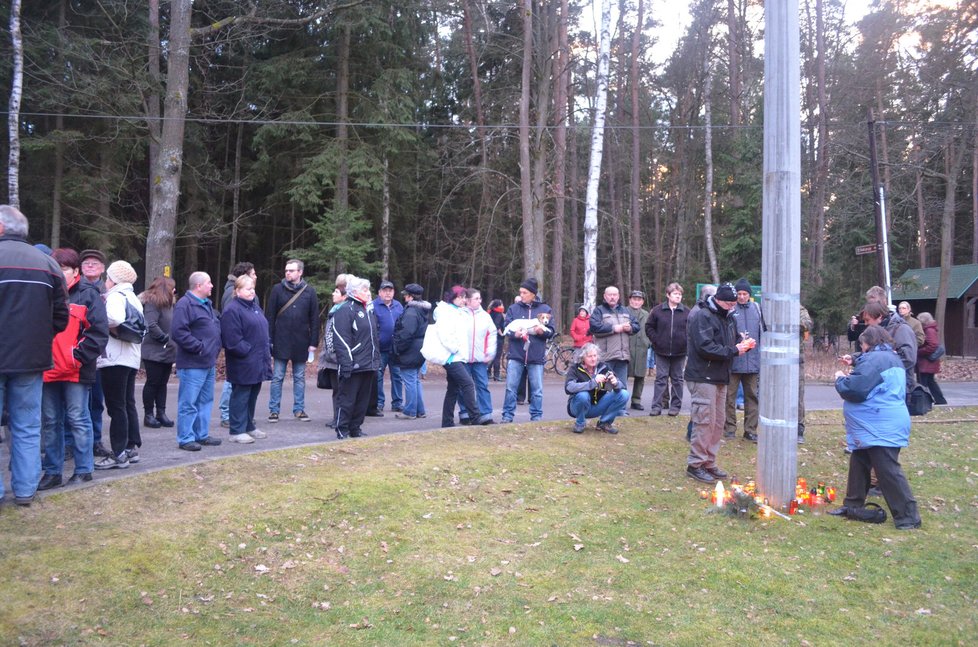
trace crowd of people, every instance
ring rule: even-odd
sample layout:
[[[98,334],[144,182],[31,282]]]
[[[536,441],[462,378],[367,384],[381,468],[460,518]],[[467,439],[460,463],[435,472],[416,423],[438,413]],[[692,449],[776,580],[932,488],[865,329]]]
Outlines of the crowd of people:
[[[557,334],[535,278],[523,280],[510,306],[495,298],[485,309],[480,290],[453,285],[433,307],[419,283],[405,284],[398,302],[392,281],[383,280],[374,299],[369,280],[349,274],[337,276],[322,335],[317,291],[303,279],[303,261],[289,258],[263,309],[258,298],[254,264],[242,261],[232,269],[216,309],[210,275],[199,271],[190,274],[182,297],[171,277],[155,277],[143,293],[135,295],[136,271],[126,260],[110,262],[100,250],[41,250],[27,243],[27,219],[14,208],[0,205],[1,287],[6,308],[34,325],[9,325],[0,350],[0,403],[9,413],[11,482],[16,502],[28,506],[36,491],[62,486],[66,451],[75,464],[70,482],[91,480],[95,470],[124,468],[140,460],[140,423],[135,394],[137,370],[145,367],[142,425],[147,428],[175,428],[177,447],[193,452],[221,444],[210,428],[219,354],[225,352],[226,379],[220,398],[220,427],[227,428],[230,443],[253,443],[268,436],[256,423],[256,404],[263,382],[271,381],[267,423],[276,424],[282,415],[283,383],[291,365],[293,419],[310,422],[305,403],[306,368],[319,350],[316,385],[332,391],[333,414],[326,423],[340,439],[362,437],[365,417],[383,417],[386,404],[397,420],[426,418],[422,379],[429,363],[442,366],[447,377],[440,426],[494,424],[490,380],[506,382],[500,421],[513,422],[518,401],[527,400],[531,422],[543,416],[543,377],[548,341]],[[591,418],[601,433],[617,434],[616,419],[644,409],[642,397],[650,354],[656,370],[649,415],[679,415],[685,386],[691,402],[686,475],[707,484],[728,477],[716,460],[723,439],[734,437],[738,422],[735,400],[738,385],[744,392],[743,438],[757,442],[760,342],[768,324],[747,280],[704,287],[694,307],[686,308],[680,283],[668,284],[663,302],[646,311],[644,293],[634,289],[623,306],[618,286],[607,286],[593,312],[581,307],[569,328],[577,351],[564,383],[573,433],[584,433]],[[892,407],[921,383],[939,404],[946,402],[934,376],[940,371],[938,324],[928,312],[914,318],[907,303],[891,313],[883,290],[874,286],[848,332],[864,351],[842,358],[849,371],[837,374],[836,387],[843,398],[851,457],[849,487],[841,513],[852,518],[879,518],[864,502],[878,485],[899,527],[920,527],[919,513],[897,459],[909,436],[909,418]],[[179,381],[175,420],[167,414],[167,385],[174,368]],[[812,328],[811,318],[802,306],[800,319],[802,334]],[[102,410],[109,416],[109,443],[102,439]],[[804,442],[804,409],[798,411],[798,442]],[[869,411],[888,410],[893,413],[868,422]],[[803,401],[804,379],[800,379],[799,406]]]

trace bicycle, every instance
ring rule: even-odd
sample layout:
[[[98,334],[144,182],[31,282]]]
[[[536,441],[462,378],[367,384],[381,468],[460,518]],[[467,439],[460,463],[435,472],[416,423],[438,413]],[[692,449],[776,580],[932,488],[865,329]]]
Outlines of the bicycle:
[[[573,357],[575,349],[569,346],[561,346],[556,336],[548,340],[547,343],[544,366],[562,376],[566,375],[573,361]]]

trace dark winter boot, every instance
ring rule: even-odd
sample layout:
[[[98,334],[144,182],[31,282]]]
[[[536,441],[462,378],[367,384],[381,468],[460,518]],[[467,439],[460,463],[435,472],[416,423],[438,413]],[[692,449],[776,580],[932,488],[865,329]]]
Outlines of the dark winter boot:
[[[148,410],[145,414],[143,423],[144,427],[151,428],[159,428],[162,426],[160,421],[155,417]]]
[[[157,413],[157,417],[156,418],[161,425],[166,428],[170,428],[174,427],[175,422],[167,417],[165,410],[160,409]]]

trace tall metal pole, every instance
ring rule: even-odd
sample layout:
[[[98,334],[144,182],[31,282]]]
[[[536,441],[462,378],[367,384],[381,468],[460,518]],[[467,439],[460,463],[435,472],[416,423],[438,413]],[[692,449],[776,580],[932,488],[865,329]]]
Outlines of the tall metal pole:
[[[873,111],[869,108],[868,115],[869,147],[870,166],[874,206],[874,214],[876,226],[877,257],[877,285],[885,288],[889,283],[884,260],[885,248],[885,223],[883,217],[883,210],[881,194],[881,185],[878,164],[875,121]]]
[[[762,277],[763,288],[762,304],[769,330],[761,336],[760,425],[757,480],[760,492],[776,507],[786,506],[794,496],[797,465],[800,287],[800,176],[799,37],[797,0],[765,3],[764,133],[763,190]]]

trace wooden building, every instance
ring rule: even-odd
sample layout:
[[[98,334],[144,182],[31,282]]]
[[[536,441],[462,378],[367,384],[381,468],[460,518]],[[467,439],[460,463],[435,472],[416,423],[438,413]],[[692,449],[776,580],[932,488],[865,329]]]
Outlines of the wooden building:
[[[937,321],[944,335],[944,341],[948,355],[971,357],[978,357],[978,264],[952,266],[949,280],[945,321]],[[893,283],[892,298],[894,304],[904,301],[910,303],[913,313],[928,312],[935,316],[940,276],[940,267],[932,267],[908,270]]]

